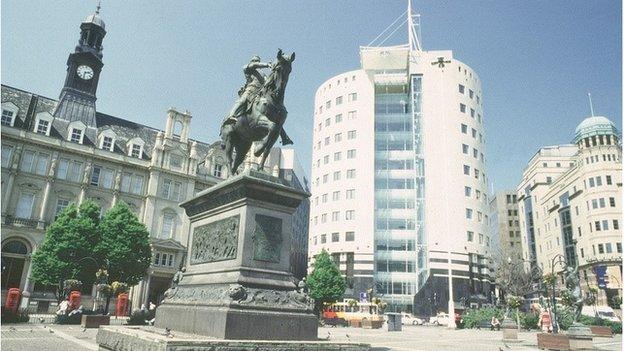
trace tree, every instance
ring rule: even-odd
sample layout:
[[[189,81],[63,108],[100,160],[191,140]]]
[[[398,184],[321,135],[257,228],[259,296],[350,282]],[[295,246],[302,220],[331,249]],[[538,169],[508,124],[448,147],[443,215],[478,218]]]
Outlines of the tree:
[[[56,287],[57,298],[59,303],[64,297],[63,281],[71,278],[79,280],[86,286],[92,284],[95,278],[95,272],[99,267],[81,259],[85,257],[91,257],[93,249],[99,241],[99,235],[98,230],[100,207],[92,201],[85,201],[79,208],[72,204],[65,209],[47,229],[44,240],[41,246],[33,255],[32,278],[35,282],[43,285]]]
[[[346,283],[335,263],[331,260],[330,255],[323,249],[320,253],[315,256],[315,261],[313,264],[313,270],[310,275],[306,278],[306,283],[309,289],[309,294],[315,301],[315,309],[319,314],[322,310],[322,306],[327,303],[331,303],[342,297],[346,288]]]
[[[108,281],[122,283],[132,286],[138,284],[145,276],[151,262],[151,249],[149,241],[149,232],[130,209],[126,203],[120,201],[105,214],[99,226],[101,240],[95,248],[95,255],[103,262],[108,261]],[[110,294],[107,298],[106,311],[109,307]]]

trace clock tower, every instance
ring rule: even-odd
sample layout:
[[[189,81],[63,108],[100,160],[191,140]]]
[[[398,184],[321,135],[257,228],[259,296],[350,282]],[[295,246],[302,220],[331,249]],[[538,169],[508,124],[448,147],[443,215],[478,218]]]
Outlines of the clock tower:
[[[88,127],[96,128],[95,111],[96,92],[101,71],[103,66],[102,57],[102,41],[106,34],[104,21],[99,16],[100,8],[99,4],[94,14],[87,16],[80,26],[81,32],[79,42],[75,48],[75,52],[70,54],[67,61],[67,72],[65,82],[59,97],[59,102],[54,112],[54,117],[70,121],[81,121]]]

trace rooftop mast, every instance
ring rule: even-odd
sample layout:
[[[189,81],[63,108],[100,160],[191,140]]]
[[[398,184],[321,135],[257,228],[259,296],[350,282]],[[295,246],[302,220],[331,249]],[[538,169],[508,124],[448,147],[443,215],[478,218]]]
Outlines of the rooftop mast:
[[[415,51],[422,51],[422,46],[420,34],[420,14],[412,14],[412,1],[408,0],[407,18],[408,28],[408,41],[410,50]]]
[[[591,98],[591,93],[588,92],[589,103],[590,107],[591,116],[594,117],[594,113],[593,104]]]

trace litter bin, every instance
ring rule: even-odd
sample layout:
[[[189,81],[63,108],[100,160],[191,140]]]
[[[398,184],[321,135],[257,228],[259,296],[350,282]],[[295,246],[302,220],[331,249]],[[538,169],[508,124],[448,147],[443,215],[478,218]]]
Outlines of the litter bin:
[[[386,315],[388,319],[387,323],[388,327],[388,331],[401,331],[402,329],[402,318],[401,313],[388,313],[384,314]]]

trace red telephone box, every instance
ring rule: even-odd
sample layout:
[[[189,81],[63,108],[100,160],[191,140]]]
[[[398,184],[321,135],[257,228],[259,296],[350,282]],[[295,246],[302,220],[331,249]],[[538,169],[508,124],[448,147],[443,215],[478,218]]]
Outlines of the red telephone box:
[[[80,306],[81,302],[81,293],[78,291],[71,291],[69,295],[69,309],[70,311],[76,309]]]
[[[128,311],[128,302],[129,300],[128,293],[121,293],[117,296],[116,307],[116,316],[126,316]]]
[[[10,288],[8,291],[5,303],[5,308],[14,312],[18,312],[17,311],[19,305],[21,294],[19,289],[17,288]]]

